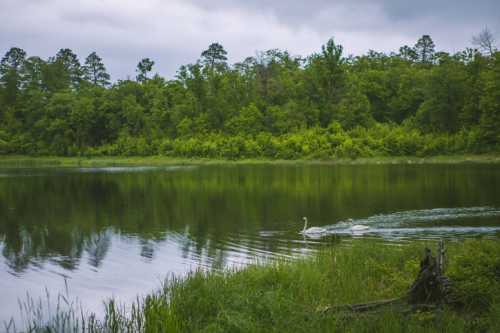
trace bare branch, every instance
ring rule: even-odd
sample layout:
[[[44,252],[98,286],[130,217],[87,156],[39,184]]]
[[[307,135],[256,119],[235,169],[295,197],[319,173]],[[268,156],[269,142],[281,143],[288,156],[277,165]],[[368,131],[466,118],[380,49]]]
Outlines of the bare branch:
[[[495,43],[495,39],[492,33],[488,28],[489,27],[485,27],[480,33],[472,38],[472,44],[476,46],[482,51],[489,54],[491,57],[496,50]]]

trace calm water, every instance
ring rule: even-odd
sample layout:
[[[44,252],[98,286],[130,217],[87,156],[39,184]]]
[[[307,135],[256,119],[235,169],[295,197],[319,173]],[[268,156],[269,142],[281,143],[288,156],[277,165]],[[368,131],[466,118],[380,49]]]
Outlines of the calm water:
[[[346,242],[354,236],[396,241],[411,238],[500,236],[500,165],[402,165],[354,166],[301,165],[239,165],[227,166],[140,168],[102,168],[0,169],[0,323],[18,313],[18,299],[23,299],[27,293],[35,297],[45,295],[45,288],[53,295],[65,291],[66,284],[71,296],[79,299],[85,309],[99,311],[104,299],[113,296],[126,303],[158,287],[163,278],[171,274],[181,274],[199,267],[215,269],[278,257],[291,257],[309,253],[321,247]],[[306,238],[297,233],[302,227],[301,216],[307,216],[311,225],[325,227],[326,233],[322,237]],[[368,230],[354,233],[349,230],[353,223],[369,226]]]

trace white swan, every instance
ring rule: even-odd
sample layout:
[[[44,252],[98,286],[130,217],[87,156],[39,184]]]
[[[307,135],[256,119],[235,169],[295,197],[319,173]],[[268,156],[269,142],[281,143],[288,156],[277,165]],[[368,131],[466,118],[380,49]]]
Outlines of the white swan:
[[[370,229],[370,227],[365,225],[354,225],[349,228],[349,229],[351,232],[355,232],[362,231]],[[350,224],[353,224],[354,220],[353,219],[349,219],[346,221]]]
[[[351,231],[362,231],[370,229],[371,228],[365,225],[355,225],[350,228]]]
[[[304,235],[317,235],[322,234],[327,232],[328,231],[324,228],[318,227],[313,227],[307,228],[308,221],[307,217],[303,217],[304,225],[303,229],[300,233]]]

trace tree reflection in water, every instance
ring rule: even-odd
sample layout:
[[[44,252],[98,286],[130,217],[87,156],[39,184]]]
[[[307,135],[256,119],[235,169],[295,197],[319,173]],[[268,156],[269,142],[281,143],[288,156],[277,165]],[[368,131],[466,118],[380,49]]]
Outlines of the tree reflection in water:
[[[126,167],[117,172],[99,172],[99,168],[86,173],[75,169],[24,169],[22,176],[14,170],[1,171],[11,176],[0,178],[0,239],[3,256],[10,270],[19,275],[32,266],[42,268],[48,260],[69,271],[78,269],[83,257],[92,268],[101,269],[115,241],[138,240],[129,251],[144,260],[153,261],[160,244],[171,243],[181,252],[180,259],[206,266],[221,268],[232,262],[255,256],[277,253],[289,254],[303,245],[298,244],[296,232],[301,227],[299,217],[306,215],[317,225],[331,224],[342,219],[360,217],[386,212],[435,207],[456,207],[500,205],[500,171],[493,165],[419,165],[342,166],[320,165],[241,165],[167,169],[147,169],[141,172],[128,172]],[[274,236],[259,237],[259,231],[281,231]]]

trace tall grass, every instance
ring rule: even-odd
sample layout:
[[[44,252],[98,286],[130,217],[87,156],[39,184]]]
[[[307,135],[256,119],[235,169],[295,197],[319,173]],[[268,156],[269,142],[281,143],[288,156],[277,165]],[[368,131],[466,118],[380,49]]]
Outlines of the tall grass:
[[[45,322],[28,320],[30,332],[443,332],[500,331],[500,241],[480,240],[451,243],[448,247],[448,273],[454,284],[453,288],[457,304],[452,308],[444,308],[430,312],[414,312],[395,307],[387,307],[375,312],[356,314],[345,312],[325,312],[321,310],[330,305],[364,302],[402,296],[412,283],[419,269],[419,262],[423,247],[422,243],[390,246],[358,239],[351,247],[337,247],[312,257],[294,261],[252,266],[239,271],[207,272],[194,272],[184,279],[170,278],[159,291],[136,301],[133,305],[126,308],[111,300],[106,304],[105,315],[98,321],[95,315],[76,315],[74,308]],[[61,322],[73,324],[61,326]]]

